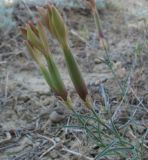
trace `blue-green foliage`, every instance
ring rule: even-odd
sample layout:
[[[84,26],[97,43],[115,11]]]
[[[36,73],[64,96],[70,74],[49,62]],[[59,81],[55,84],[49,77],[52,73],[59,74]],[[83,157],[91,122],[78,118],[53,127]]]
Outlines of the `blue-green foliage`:
[[[104,9],[106,6],[105,0],[96,0],[96,5],[98,9]]]
[[[74,8],[82,8],[83,6],[80,0],[52,0],[53,2],[57,4],[57,5],[62,7],[71,8],[71,7]],[[105,6],[105,1],[103,0],[96,0],[96,4],[98,9],[102,9],[105,8],[106,4]]]
[[[12,19],[13,6],[11,7],[10,5],[9,7],[5,5],[5,1],[7,0],[0,0],[0,30],[6,29],[5,30],[9,29],[14,26],[15,26],[15,22]],[[52,0],[52,2],[56,3],[59,7],[74,8],[79,8],[83,7],[79,0]],[[46,0],[22,0],[22,2],[28,3],[32,3],[37,4],[44,5],[45,1]],[[97,4],[97,8],[100,9],[105,8],[105,4],[104,0],[96,0]],[[21,2],[17,0],[12,0],[14,4],[16,1]]]
[[[12,19],[12,14],[13,8],[9,7],[7,7],[4,5],[3,4],[1,0],[0,7],[0,30],[6,29],[5,30],[9,29],[14,26],[15,26],[15,23]]]
[[[84,7],[81,1],[79,0],[51,0],[51,2],[54,2],[57,6],[61,7],[70,8],[80,8]],[[105,0],[96,0],[97,8],[100,9],[106,8],[105,7]],[[47,2],[44,0],[23,0],[23,1],[28,3],[43,4]]]

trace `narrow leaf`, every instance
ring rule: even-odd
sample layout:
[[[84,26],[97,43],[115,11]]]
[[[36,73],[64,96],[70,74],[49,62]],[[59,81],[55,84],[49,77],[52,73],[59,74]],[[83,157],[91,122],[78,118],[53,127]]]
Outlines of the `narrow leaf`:
[[[48,57],[47,59],[46,57],[46,60],[48,65],[48,69],[51,75],[52,79],[52,81],[56,90],[58,94],[58,96],[62,97],[62,99],[66,101],[67,99],[68,94],[66,90],[65,86],[58,70],[56,65],[55,64],[51,54],[51,52]]]
[[[38,29],[38,31],[40,42],[42,45],[44,49],[44,53],[47,53],[49,51],[49,47],[48,40],[45,34],[45,30],[44,30],[43,26],[40,21],[39,21],[37,25]]]
[[[37,49],[30,47],[32,46],[28,43],[30,42],[25,41],[27,42],[25,42],[28,50],[30,54],[35,61],[38,65],[45,79],[48,84],[52,89],[53,90],[55,91],[54,85],[53,85],[51,76],[50,75],[50,74],[43,63],[41,63],[39,52]]]

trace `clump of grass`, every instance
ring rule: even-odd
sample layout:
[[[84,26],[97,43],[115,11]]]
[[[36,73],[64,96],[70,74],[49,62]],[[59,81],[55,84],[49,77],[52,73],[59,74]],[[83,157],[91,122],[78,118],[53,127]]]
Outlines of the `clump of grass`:
[[[65,87],[58,69],[54,61],[49,47],[47,38],[45,34],[45,30],[44,26],[46,27],[51,34],[59,43],[63,51],[69,74],[73,83],[78,94],[85,104],[89,107],[90,105],[88,91],[85,83],[81,73],[77,64],[74,58],[68,43],[68,35],[66,25],[65,25],[63,20],[58,11],[54,6],[50,5],[45,9],[40,7],[38,10],[40,14],[41,18],[37,24],[36,26],[29,22],[26,26],[21,28],[21,31],[30,54],[39,66],[41,71],[43,74],[45,79],[51,88],[60,100],[62,100],[66,105],[71,106],[70,102],[70,98]],[[44,56],[48,65],[48,70],[46,67],[40,60],[40,54]]]
[[[98,149],[98,153],[95,157],[95,160],[99,160],[103,157],[107,157],[111,156],[116,157],[127,158],[131,160],[138,159],[142,153],[127,139],[120,133],[118,129],[115,125],[111,116],[110,110],[108,109],[109,120],[106,120],[105,116],[99,113],[97,113],[90,98],[87,87],[83,78],[83,76],[73,55],[69,46],[68,33],[67,28],[57,8],[52,5],[48,5],[46,9],[41,7],[37,8],[41,17],[35,26],[31,21],[25,26],[21,28],[21,32],[25,40],[25,43],[31,56],[38,65],[45,79],[57,98],[69,109],[72,111],[72,116],[78,120],[80,124],[76,127],[83,129],[95,144]],[[72,81],[77,93],[84,103],[86,108],[91,112],[85,115],[78,113],[74,110],[72,102],[65,85],[63,81],[58,68],[53,58],[48,42],[45,31],[45,27],[49,32],[53,38],[57,40],[63,52],[68,71]],[[92,11],[92,12],[98,33],[99,42],[105,51],[109,63],[110,61],[108,53],[109,51],[109,47],[107,41],[104,36],[102,28],[101,23],[97,9],[95,0],[86,0],[87,4]],[[45,58],[47,66],[41,61],[40,56],[42,56]],[[112,71],[115,77],[116,76],[110,62],[108,65]],[[124,92],[122,87],[121,90]],[[104,94],[105,97],[105,91]]]

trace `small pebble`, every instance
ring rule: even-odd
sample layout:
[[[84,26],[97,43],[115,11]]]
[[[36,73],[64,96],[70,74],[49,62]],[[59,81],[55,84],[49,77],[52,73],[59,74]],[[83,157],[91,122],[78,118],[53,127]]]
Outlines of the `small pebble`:
[[[53,111],[50,115],[50,119],[53,123],[57,123],[63,120],[64,119],[64,115],[62,115],[58,113],[55,111]]]
[[[60,142],[62,140],[58,137],[56,137],[55,140],[56,142]]]

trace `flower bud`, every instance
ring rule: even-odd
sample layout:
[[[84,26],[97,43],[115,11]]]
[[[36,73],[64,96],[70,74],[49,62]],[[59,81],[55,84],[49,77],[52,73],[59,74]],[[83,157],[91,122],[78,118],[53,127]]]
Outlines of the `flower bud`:
[[[61,45],[62,44],[67,43],[67,32],[65,24],[62,17],[61,16],[58,11],[55,7],[52,7],[52,12],[51,21],[53,30],[55,34],[55,36]]]
[[[67,41],[67,33],[66,26],[61,16],[58,11],[54,6],[50,5],[48,5],[47,9],[45,9],[41,7],[39,7],[37,8],[41,17],[41,20],[51,34],[58,40],[61,45],[64,45]]]

